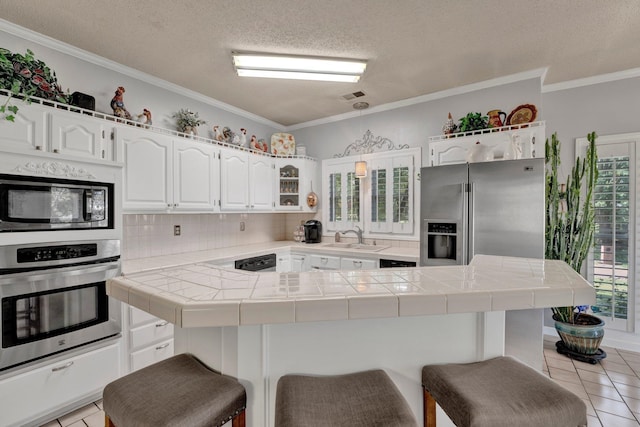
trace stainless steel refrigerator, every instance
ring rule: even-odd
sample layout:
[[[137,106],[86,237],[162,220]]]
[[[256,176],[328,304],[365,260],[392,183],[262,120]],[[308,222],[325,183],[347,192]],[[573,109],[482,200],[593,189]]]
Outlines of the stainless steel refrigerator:
[[[420,262],[421,266],[468,264],[475,254],[495,255],[540,258],[544,258],[545,206],[545,194],[544,159],[540,158],[425,167],[421,169],[421,237]]]

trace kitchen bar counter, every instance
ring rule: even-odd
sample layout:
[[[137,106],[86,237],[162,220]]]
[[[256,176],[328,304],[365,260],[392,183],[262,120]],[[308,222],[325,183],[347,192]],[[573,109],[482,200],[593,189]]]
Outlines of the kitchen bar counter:
[[[251,272],[226,269],[203,263],[183,265],[118,277],[108,283],[107,293],[120,300],[182,327],[228,326],[410,316],[529,309],[557,306],[592,304],[596,295],[591,285],[564,263],[557,261],[477,255],[469,266],[425,267],[359,271],[317,271],[298,273]]]
[[[237,378],[248,389],[247,426],[273,426],[277,380],[286,373],[332,375],[378,368],[386,371],[407,400],[417,420],[422,417],[421,367],[426,364],[471,362],[507,354],[515,356],[539,370],[542,366],[543,307],[594,303],[596,291],[582,278],[563,262],[477,255],[470,266],[426,267],[360,271],[318,271],[303,273],[256,273],[220,268],[191,259],[191,263],[175,260],[162,269],[142,271],[110,280],[107,288],[110,295],[175,324],[175,352],[191,352],[210,367]],[[440,410],[437,425],[444,427],[454,426]]]

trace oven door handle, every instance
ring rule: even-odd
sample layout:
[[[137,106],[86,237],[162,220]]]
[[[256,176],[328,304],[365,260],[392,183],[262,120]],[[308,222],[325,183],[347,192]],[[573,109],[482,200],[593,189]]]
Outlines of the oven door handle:
[[[87,221],[91,221],[92,219],[93,205],[93,193],[91,189],[87,189],[85,190],[84,191],[84,220]]]
[[[80,282],[84,280],[98,281],[107,280],[116,276],[120,270],[120,261],[111,262],[81,266],[73,266],[43,270],[35,272],[25,272],[0,276],[0,285],[48,281],[52,283],[61,283],[67,281]],[[0,289],[0,295],[4,295],[4,291]],[[83,276],[87,276],[83,280]]]

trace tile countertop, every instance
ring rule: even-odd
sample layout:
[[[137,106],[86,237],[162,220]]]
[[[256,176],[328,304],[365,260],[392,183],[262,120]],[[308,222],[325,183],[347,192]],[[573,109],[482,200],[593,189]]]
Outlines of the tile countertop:
[[[178,265],[182,260],[176,260],[162,269],[140,272],[112,279],[107,284],[107,293],[115,298],[182,327],[226,326],[340,320],[512,310],[558,306],[591,304],[595,302],[595,289],[565,263],[559,261],[476,255],[469,266],[426,267],[354,271],[316,271],[300,273],[251,272],[226,269],[192,261]]]

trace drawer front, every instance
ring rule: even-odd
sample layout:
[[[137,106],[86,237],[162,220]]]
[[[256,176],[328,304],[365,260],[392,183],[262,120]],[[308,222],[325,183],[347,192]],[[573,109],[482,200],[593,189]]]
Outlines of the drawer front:
[[[110,382],[118,378],[121,374],[119,361],[120,357],[120,346],[119,342],[108,346],[42,366],[31,371],[0,381],[0,402],[2,402],[2,425],[22,425],[28,422],[44,416],[66,405],[72,404],[85,397],[100,391]]]
[[[349,258],[341,258],[341,270],[361,270],[378,269],[378,263],[374,260],[365,259]]]
[[[135,328],[131,329],[130,334],[130,350],[135,350],[141,347],[145,347],[150,344],[158,341],[165,340],[169,338],[173,338],[174,325],[166,321],[157,318],[155,322]]]
[[[130,327],[136,327],[143,324],[158,320],[158,318],[144,311],[132,306],[129,306],[129,311]]]
[[[165,359],[174,355],[174,344],[173,339],[161,342],[160,342],[148,347],[132,353],[130,356],[130,364],[132,372],[150,365]]]
[[[320,269],[340,269],[340,258],[338,257],[329,256],[311,255],[310,262],[311,268]]]

